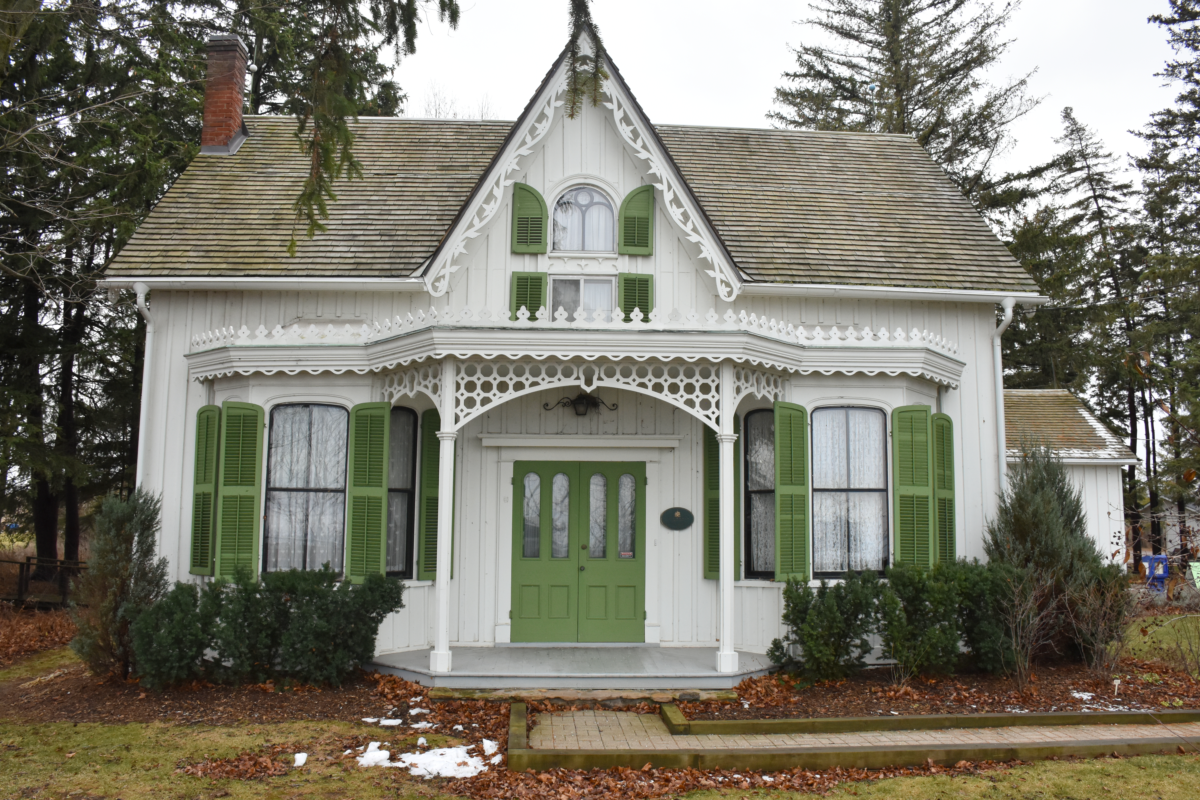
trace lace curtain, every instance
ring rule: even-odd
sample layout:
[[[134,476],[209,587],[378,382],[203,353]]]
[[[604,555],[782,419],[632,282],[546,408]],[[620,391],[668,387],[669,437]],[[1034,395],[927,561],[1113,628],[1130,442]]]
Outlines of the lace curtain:
[[[886,429],[884,413],[874,409],[849,408],[814,409],[812,417],[813,459],[813,565],[815,573],[841,573],[847,570],[882,569],[886,560],[887,530],[886,477]]]

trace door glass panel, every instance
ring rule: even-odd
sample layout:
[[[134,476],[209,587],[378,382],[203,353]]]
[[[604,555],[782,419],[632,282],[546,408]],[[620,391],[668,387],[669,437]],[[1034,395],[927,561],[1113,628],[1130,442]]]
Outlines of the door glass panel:
[[[570,481],[569,476],[564,473],[557,473],[552,479],[552,507],[551,512],[552,520],[552,558],[569,558],[569,509]]]
[[[589,554],[590,558],[606,558],[607,520],[607,483],[606,476],[600,473],[591,475],[590,484],[590,506],[589,510],[590,520]]]
[[[524,502],[523,548],[522,555],[526,558],[539,558],[540,552],[540,479],[538,474],[531,472],[524,476]]]
[[[618,490],[618,550],[619,558],[630,559],[635,558],[636,483],[633,475],[627,473],[620,476]]]
[[[751,562],[749,569],[756,572],[769,572],[775,570],[775,492],[754,492],[749,495],[750,507],[751,547],[750,546]]]

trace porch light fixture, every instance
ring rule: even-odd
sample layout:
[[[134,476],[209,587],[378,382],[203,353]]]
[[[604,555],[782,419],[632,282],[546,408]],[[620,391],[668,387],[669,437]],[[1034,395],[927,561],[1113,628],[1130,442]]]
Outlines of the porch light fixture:
[[[572,407],[577,416],[585,416],[593,408],[598,409],[602,406],[611,411],[618,409],[616,403],[610,406],[598,397],[582,392],[573,398],[564,397],[554,404],[547,403],[543,405],[544,410],[550,410],[560,407]]]

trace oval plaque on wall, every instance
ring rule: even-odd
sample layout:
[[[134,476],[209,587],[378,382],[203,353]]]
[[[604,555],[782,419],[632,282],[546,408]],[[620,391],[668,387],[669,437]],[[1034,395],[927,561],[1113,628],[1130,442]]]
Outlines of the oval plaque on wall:
[[[687,509],[677,507],[665,510],[660,517],[661,524],[665,527],[671,530],[683,530],[688,528],[694,523],[694,515]]]

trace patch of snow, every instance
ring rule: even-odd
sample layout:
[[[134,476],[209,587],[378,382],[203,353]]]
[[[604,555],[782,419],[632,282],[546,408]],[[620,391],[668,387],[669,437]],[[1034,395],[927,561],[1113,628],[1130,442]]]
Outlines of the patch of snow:
[[[764,775],[762,779],[767,782],[774,782],[775,779],[773,777]]]
[[[418,746],[423,747],[427,746],[427,740],[423,737],[419,737],[417,743]]]
[[[498,743],[494,741],[484,738],[482,742],[483,751],[485,756],[490,756],[498,750]]]
[[[415,708],[411,709],[407,712],[411,715],[425,714],[430,713],[430,709],[420,708]]]
[[[379,718],[362,718],[363,723],[373,724],[379,722]]]
[[[422,730],[431,728],[436,727],[436,723],[423,722],[413,723],[410,727],[414,729]]]
[[[1085,692],[1072,691],[1071,694],[1074,698],[1082,700],[1089,700],[1093,699],[1094,695],[1093,693]]]
[[[892,711],[888,712],[892,715],[894,715],[899,716],[898,712]]]
[[[391,727],[398,726],[404,723],[404,720],[396,719],[381,719],[379,722],[380,726],[387,726]]]
[[[419,702],[423,699],[419,696],[416,696],[412,698],[410,702]]]
[[[490,764],[496,765],[500,764],[503,759],[503,754],[498,754],[494,756],[489,760]]]
[[[452,730],[457,731],[465,731],[465,730],[462,725],[456,725],[454,726],[453,726]]]
[[[294,767],[301,767],[305,765],[307,758],[307,753],[296,753],[295,756]]]
[[[360,767],[365,767],[389,765],[390,757],[390,751],[379,749],[379,742],[370,742],[366,750],[362,755],[356,758]]]
[[[463,778],[472,777],[486,770],[486,766],[480,757],[469,755],[467,751],[474,746],[460,746],[462,747],[440,748],[417,754],[402,754],[396,764],[409,767],[411,775],[428,779],[436,777],[455,778]]]

